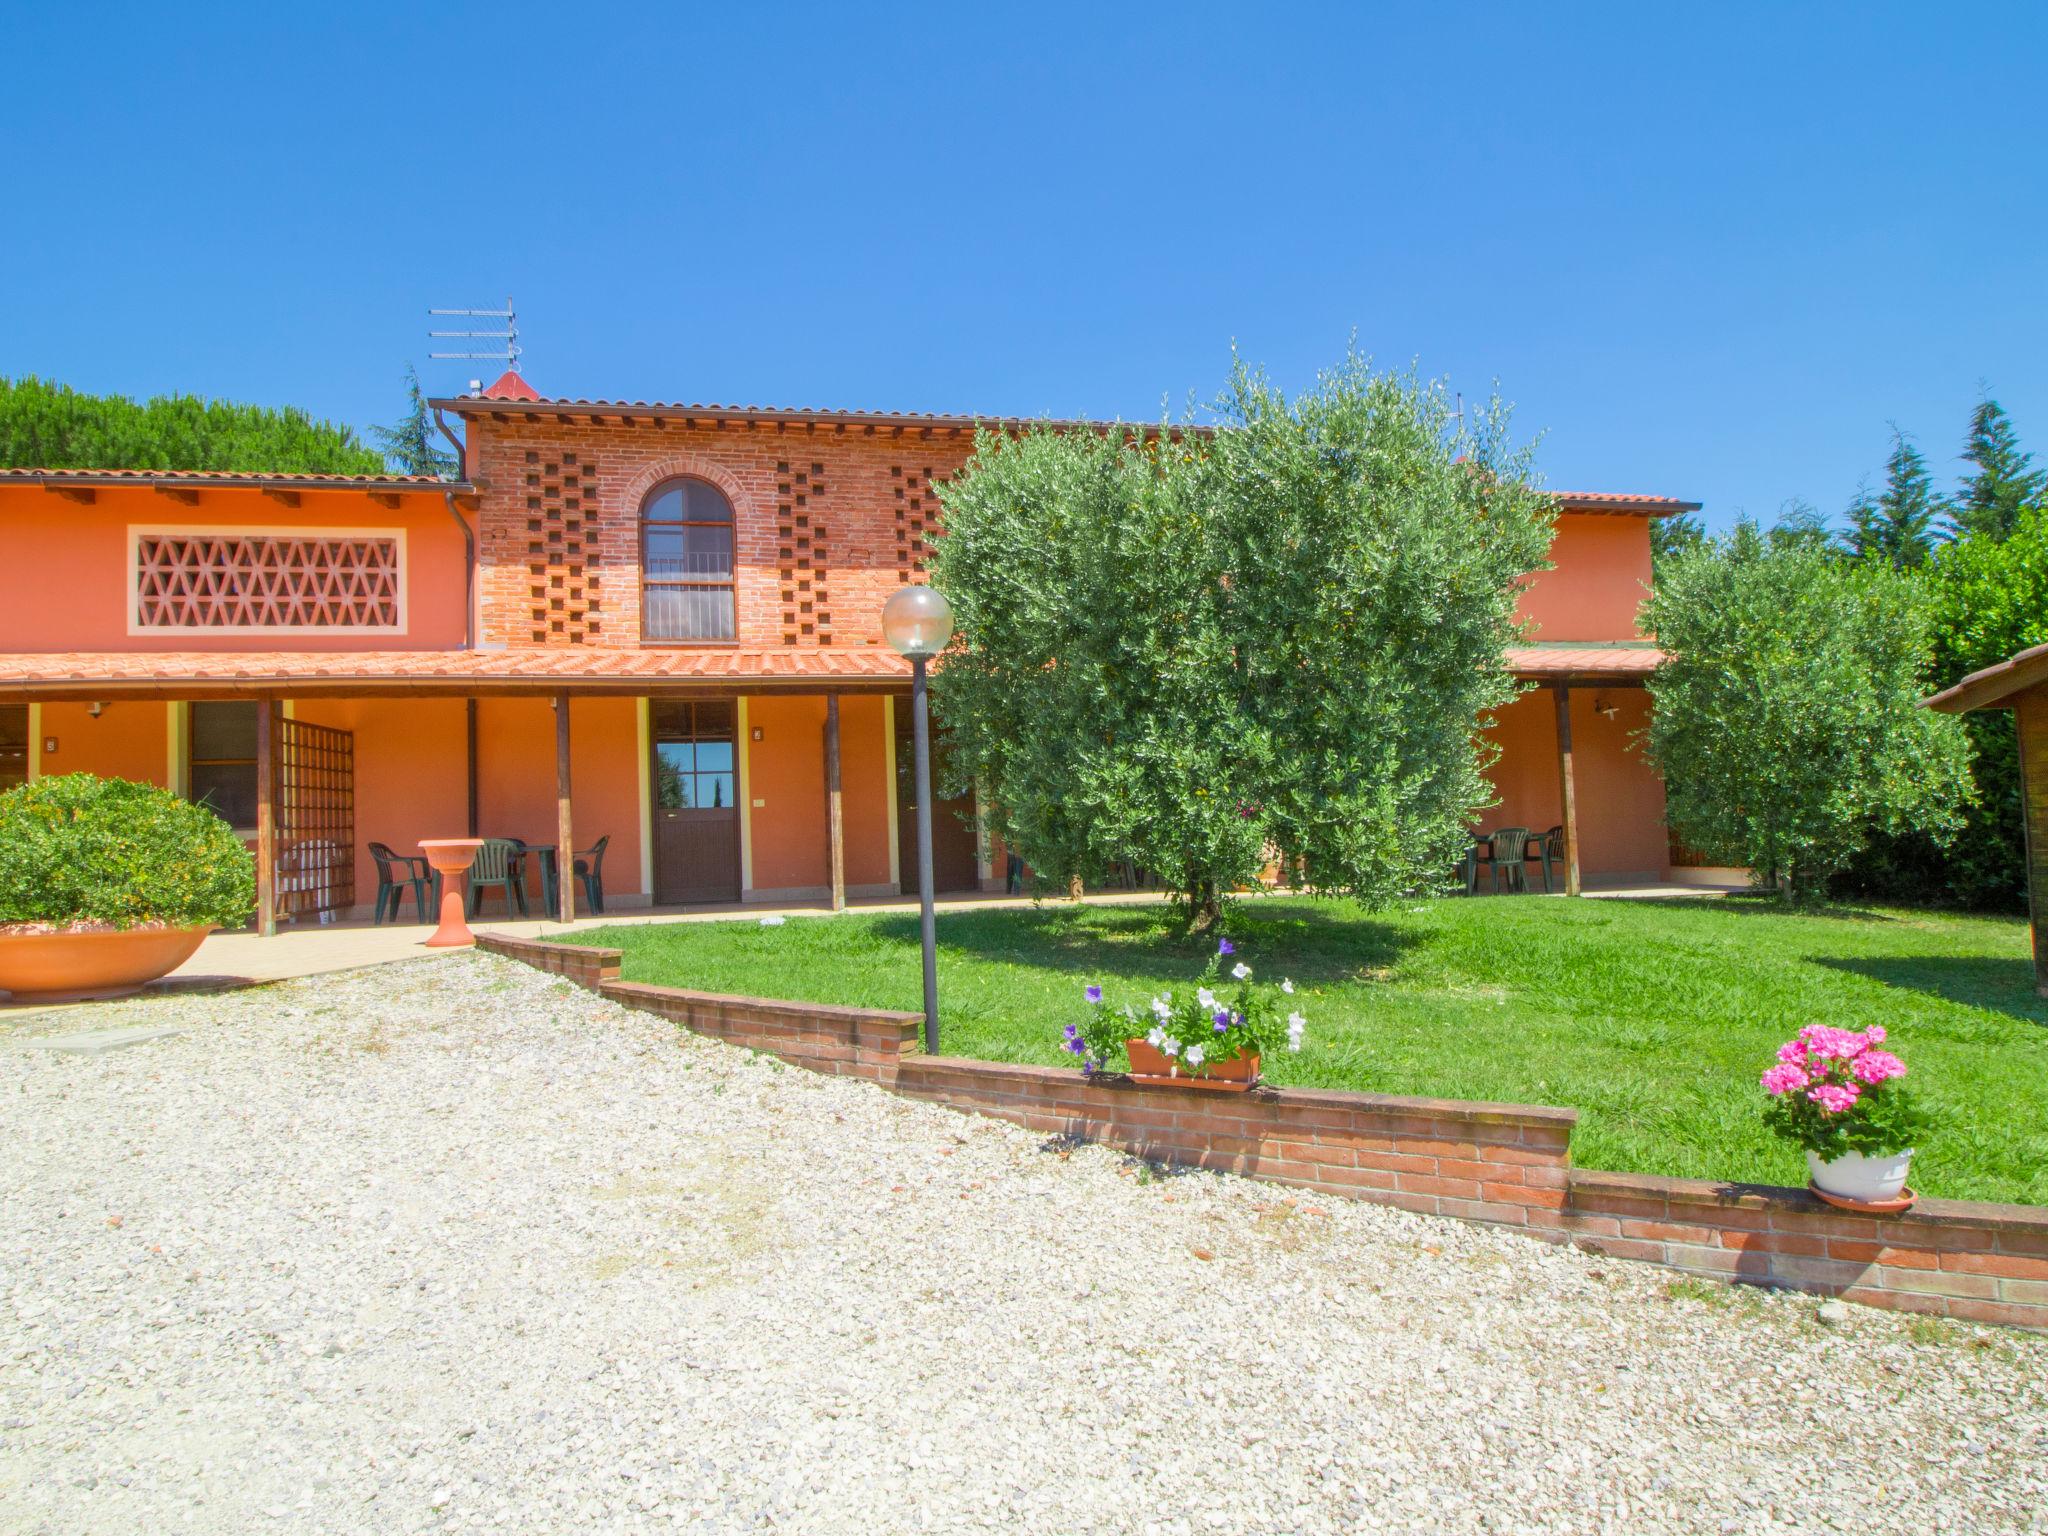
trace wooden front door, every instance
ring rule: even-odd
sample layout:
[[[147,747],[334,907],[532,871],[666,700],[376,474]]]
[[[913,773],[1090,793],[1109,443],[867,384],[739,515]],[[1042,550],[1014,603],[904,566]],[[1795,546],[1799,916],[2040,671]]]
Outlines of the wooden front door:
[[[736,901],[740,895],[740,858],[735,735],[736,707],[729,701],[656,703],[652,707],[655,903],[665,905]]]
[[[934,881],[934,893],[978,890],[979,869],[974,800],[972,794],[935,801],[932,820]],[[900,893],[918,895],[916,824],[917,799],[914,742],[909,704],[904,700],[897,711],[896,763],[898,780]],[[944,782],[943,759],[937,740],[932,741],[934,782]]]

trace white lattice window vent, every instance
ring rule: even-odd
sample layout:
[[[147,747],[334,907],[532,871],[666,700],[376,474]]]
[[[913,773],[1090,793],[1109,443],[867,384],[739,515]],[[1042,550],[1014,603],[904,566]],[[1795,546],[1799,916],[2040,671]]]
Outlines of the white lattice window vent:
[[[129,531],[129,633],[401,634],[407,631],[405,529],[193,527],[131,527]]]

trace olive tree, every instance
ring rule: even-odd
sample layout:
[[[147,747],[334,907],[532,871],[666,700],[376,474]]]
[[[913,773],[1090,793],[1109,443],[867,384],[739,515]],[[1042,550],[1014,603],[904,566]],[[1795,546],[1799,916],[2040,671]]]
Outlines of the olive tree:
[[[1933,654],[1932,612],[1925,579],[1877,561],[1853,561],[1810,541],[1769,539],[1745,522],[1729,535],[1678,554],[1662,567],[1644,618],[1667,657],[1649,683],[1654,707],[1647,733],[1648,754],[1666,779],[1670,820],[1684,842],[1704,855],[1748,866],[1756,882],[1807,899],[1857,853],[1871,829],[1951,835],[1971,790],[1966,738],[1958,720],[1920,708]]]
[[[1204,922],[1273,856],[1310,888],[1379,901],[1444,882],[1490,792],[1478,723],[1518,691],[1504,664],[1519,580],[1544,562],[1553,512],[1528,481],[1528,451],[1510,445],[1507,410],[1497,400],[1468,425],[1454,418],[1444,389],[1351,358],[1294,400],[1239,365],[1213,426],[983,433],[967,468],[939,490],[946,514],[931,577],[954,605],[957,636],[932,685],[958,781],[977,783],[1003,837],[1051,883],[1098,877],[1115,860],[1150,870]]]

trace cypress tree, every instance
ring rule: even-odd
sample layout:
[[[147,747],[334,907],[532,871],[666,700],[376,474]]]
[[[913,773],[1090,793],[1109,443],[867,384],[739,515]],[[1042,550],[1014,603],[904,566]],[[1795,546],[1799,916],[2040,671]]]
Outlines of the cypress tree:
[[[2031,468],[2031,455],[2020,450],[2010,418],[1996,400],[1985,398],[1974,410],[1962,459],[1974,467],[1957,506],[1955,518],[1961,532],[2002,540],[2011,534],[2023,509],[2041,504],[2046,475]]]

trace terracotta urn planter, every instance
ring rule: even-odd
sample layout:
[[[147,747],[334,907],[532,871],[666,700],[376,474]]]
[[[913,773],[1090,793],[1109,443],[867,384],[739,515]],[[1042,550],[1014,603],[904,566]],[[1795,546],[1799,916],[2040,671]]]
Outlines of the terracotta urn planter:
[[[1188,1069],[1141,1038],[1126,1040],[1132,1081],[1210,1091],[1244,1092],[1255,1086],[1258,1081],[1260,1058],[1257,1053],[1246,1054],[1221,1063],[1204,1063],[1198,1068]]]
[[[424,942],[425,947],[465,947],[475,944],[474,935],[466,923],[464,896],[465,876],[482,843],[482,839],[470,838],[422,839],[418,845],[434,870],[441,876],[442,893],[437,930]]]
[[[0,925],[0,988],[15,1002],[53,1002],[115,997],[129,994],[176,969],[196,951],[212,926],[140,926],[126,929],[97,925],[21,924]]]

